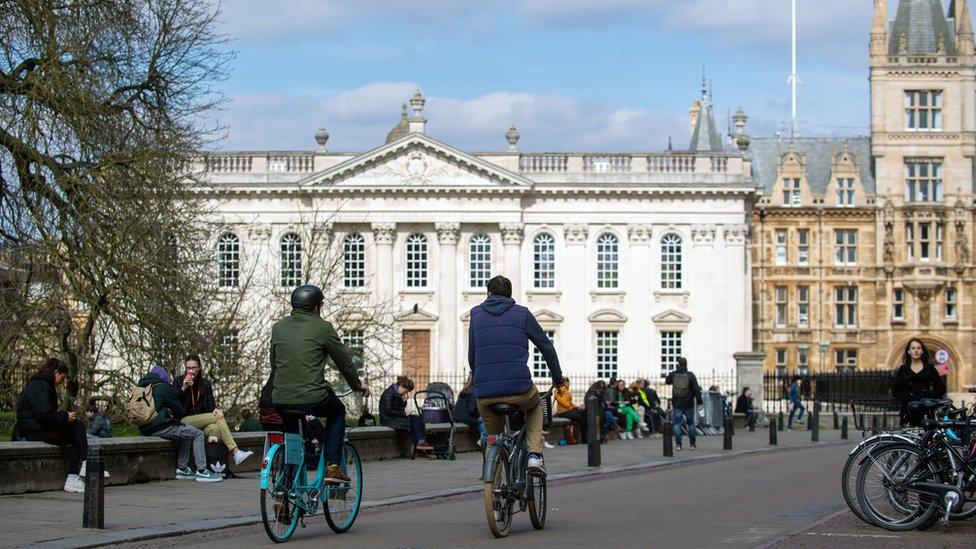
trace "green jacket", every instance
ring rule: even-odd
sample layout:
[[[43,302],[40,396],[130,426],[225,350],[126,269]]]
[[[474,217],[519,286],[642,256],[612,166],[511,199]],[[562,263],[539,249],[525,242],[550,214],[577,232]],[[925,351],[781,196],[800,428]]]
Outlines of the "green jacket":
[[[329,357],[352,389],[361,390],[361,384],[350,353],[342,343],[332,324],[313,313],[296,308],[292,313],[275,323],[272,329],[270,349],[270,361],[274,385],[272,397],[274,404],[307,404],[321,402],[332,388],[323,376]]]
[[[140,379],[137,385],[142,388],[155,384],[153,388],[153,398],[157,413],[156,418],[148,424],[139,427],[140,432],[144,435],[151,435],[169,425],[178,424],[178,419],[184,414],[184,409],[179,399],[179,393],[174,387],[164,382],[157,373],[149,373]]]

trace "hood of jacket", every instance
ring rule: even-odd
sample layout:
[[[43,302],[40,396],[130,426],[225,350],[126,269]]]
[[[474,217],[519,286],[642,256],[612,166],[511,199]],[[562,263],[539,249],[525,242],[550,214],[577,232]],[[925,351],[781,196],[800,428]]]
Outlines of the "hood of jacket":
[[[676,365],[675,373],[684,373],[688,372],[688,370],[687,365],[677,364]]]
[[[487,312],[495,316],[498,316],[503,314],[516,304],[515,303],[514,299],[495,294],[488,297],[482,304],[482,308]]]
[[[165,382],[160,375],[154,372],[150,372],[144,376],[138,381],[137,385],[140,387],[146,387],[150,385],[155,384],[165,383]]]

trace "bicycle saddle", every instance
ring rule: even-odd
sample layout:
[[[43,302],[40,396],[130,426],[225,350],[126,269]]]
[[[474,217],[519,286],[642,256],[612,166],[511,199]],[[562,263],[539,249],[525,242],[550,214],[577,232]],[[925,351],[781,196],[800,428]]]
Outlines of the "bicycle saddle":
[[[907,406],[909,410],[919,410],[931,411],[952,404],[952,400],[925,398],[920,400],[909,402]]]
[[[509,404],[494,404],[490,406],[491,411],[497,414],[504,415],[512,415],[521,412],[521,409],[517,406]]]

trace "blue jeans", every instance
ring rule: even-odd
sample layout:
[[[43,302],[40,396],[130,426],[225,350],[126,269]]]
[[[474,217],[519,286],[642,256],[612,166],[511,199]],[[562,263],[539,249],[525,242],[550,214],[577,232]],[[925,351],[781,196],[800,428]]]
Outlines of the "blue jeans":
[[[793,406],[790,412],[788,423],[788,428],[792,428],[794,414],[799,408],[800,412],[798,418],[801,422],[805,412],[805,408],[801,402],[798,400],[793,402]]]
[[[603,421],[602,430],[607,431],[611,429],[616,429],[620,426],[613,411],[605,409],[603,413]]]
[[[487,430],[484,423],[483,419],[479,417],[477,421],[477,427],[479,431],[479,437],[482,442],[486,441],[487,435]]]
[[[426,441],[424,432],[423,423],[420,417],[416,415],[409,415],[408,418],[410,425],[411,436],[415,445]]]
[[[695,412],[694,408],[683,410],[679,408],[673,408],[674,418],[674,427],[676,443],[679,447],[682,443],[683,428],[682,430],[682,417],[687,422],[688,428],[688,436],[692,445],[696,444]]]
[[[299,418],[295,416],[283,414],[282,410],[300,410],[310,415],[325,419],[324,440],[320,440],[320,446],[324,454],[325,464],[338,464],[339,451],[342,444],[345,426],[345,407],[339,398],[334,393],[329,392],[325,399],[319,403],[299,404],[283,404],[274,406],[281,413],[286,433],[297,433]],[[306,438],[310,438],[310,433],[306,433]]]

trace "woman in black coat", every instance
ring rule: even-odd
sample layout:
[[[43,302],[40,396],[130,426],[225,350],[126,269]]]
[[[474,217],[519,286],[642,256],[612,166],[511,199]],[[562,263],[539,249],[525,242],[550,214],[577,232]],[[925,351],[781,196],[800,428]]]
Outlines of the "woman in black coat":
[[[17,419],[14,429],[14,440],[21,437],[27,440],[43,442],[68,448],[69,473],[64,486],[66,492],[84,493],[84,485],[79,476],[82,466],[82,460],[87,454],[87,435],[83,422],[79,421],[76,413],[59,410],[59,400],[56,388],[68,378],[68,368],[63,361],[53,357],[47,359],[43,366],[33,375],[25,388],[18,397],[17,406]]]
[[[909,417],[907,406],[909,402],[916,401],[926,398],[942,398],[946,392],[946,384],[935,368],[931,361],[931,357],[924,343],[919,338],[913,338],[909,342],[903,355],[903,362],[896,372],[893,388],[893,395],[899,402],[901,406],[901,424],[916,423],[923,418]]]
[[[379,421],[381,426],[386,426],[402,432],[410,432],[417,451],[429,451],[433,449],[431,445],[427,443],[424,435],[422,422],[417,415],[410,415],[406,414],[407,394],[414,389],[414,382],[406,376],[400,376],[395,383],[386,389],[381,396],[379,406]]]

